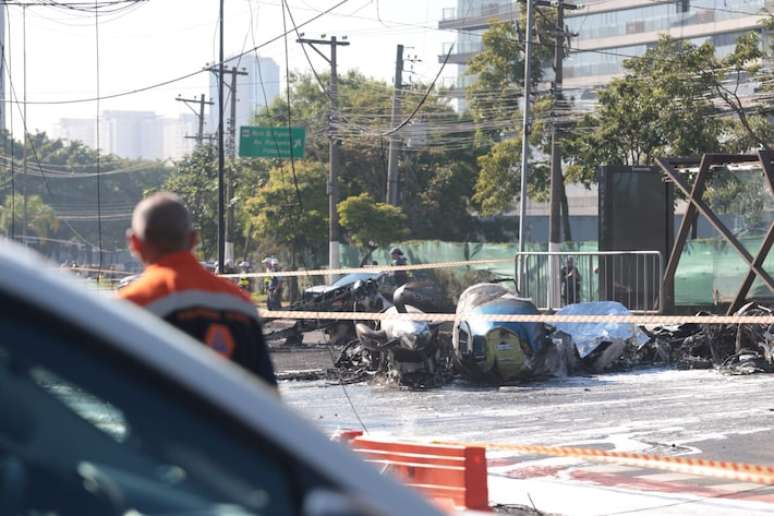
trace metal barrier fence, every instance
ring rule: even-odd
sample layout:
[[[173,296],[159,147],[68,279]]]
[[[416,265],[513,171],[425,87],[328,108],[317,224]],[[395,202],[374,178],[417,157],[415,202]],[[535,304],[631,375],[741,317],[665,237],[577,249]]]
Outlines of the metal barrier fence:
[[[663,256],[657,251],[571,252],[533,252],[517,253],[515,259],[515,276],[518,280],[518,292],[523,297],[530,298],[540,310],[557,309],[571,303],[594,301],[618,301],[635,313],[661,313],[664,305],[662,288],[663,268]]]

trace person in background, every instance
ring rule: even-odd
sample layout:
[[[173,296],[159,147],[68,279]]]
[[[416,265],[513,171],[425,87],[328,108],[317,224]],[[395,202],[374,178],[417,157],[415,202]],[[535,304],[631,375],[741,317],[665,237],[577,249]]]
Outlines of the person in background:
[[[270,310],[282,310],[282,284],[280,278],[277,276],[271,276],[266,280],[267,302],[267,308]],[[277,259],[272,257],[267,257],[262,262],[265,267],[267,272],[277,272],[278,270],[279,263]]]
[[[561,292],[562,300],[564,305],[577,303],[580,302],[581,282],[581,274],[575,266],[574,257],[568,257],[564,266],[560,269],[561,279]]]
[[[134,210],[130,229],[127,233],[129,249],[142,263],[145,270],[141,277],[118,292],[119,297],[145,308],[199,341],[222,356],[232,360],[276,388],[276,381],[267,347],[264,341],[258,313],[248,294],[232,283],[209,272],[198,262],[192,251],[198,240],[189,212],[177,196],[169,193],[157,193],[141,201]]]
[[[244,274],[239,277],[238,283],[240,287],[248,293],[252,293],[253,289],[252,284],[252,279],[246,275],[252,272],[252,269],[250,263],[246,261],[242,261],[239,265],[240,274]]]
[[[390,254],[393,266],[404,266],[408,264],[407,260],[404,255],[401,249],[396,247],[391,250]],[[407,271],[402,270],[400,271],[394,271],[392,275],[396,288],[401,286],[408,282],[408,275]]]

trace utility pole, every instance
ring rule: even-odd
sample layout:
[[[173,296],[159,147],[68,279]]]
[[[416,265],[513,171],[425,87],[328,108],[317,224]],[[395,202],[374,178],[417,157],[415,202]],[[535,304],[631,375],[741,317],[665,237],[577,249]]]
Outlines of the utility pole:
[[[329,127],[329,175],[327,189],[329,200],[329,269],[335,269],[339,267],[339,229],[337,209],[338,195],[338,187],[337,182],[339,161],[338,157],[339,149],[339,143],[336,130],[338,119],[338,88],[337,65],[337,46],[349,46],[349,41],[340,41],[333,35],[330,40],[299,38],[297,42],[303,44],[307,44],[325,60],[329,63],[331,69],[328,95],[330,102]],[[330,46],[330,58],[319,50],[316,45],[325,45]]]
[[[556,120],[556,113],[554,113],[551,138],[551,172],[550,211],[549,222],[550,226],[549,245],[549,252],[559,252],[561,248],[561,220],[560,207],[563,187],[561,147],[559,140],[560,125]],[[554,89],[554,99],[555,107],[562,98],[564,42],[566,36],[564,22],[564,15],[565,9],[575,10],[577,6],[570,4],[565,4],[563,0],[558,0],[557,7],[557,22],[555,38],[554,68],[555,72]],[[549,308],[559,307],[561,303],[561,267],[559,256],[549,258]]]
[[[230,70],[225,70],[224,73],[231,75],[230,92],[230,114],[227,126],[227,135],[228,137],[226,149],[231,159],[236,159],[236,107],[238,98],[237,95],[237,76],[246,76],[249,74],[244,70],[238,70],[235,66]]]
[[[220,0],[219,34],[218,93],[218,269],[220,273],[224,273],[225,252],[224,191],[224,170],[225,166],[224,145],[224,122],[223,118],[224,70],[224,0]]]
[[[22,235],[23,245],[28,246],[27,234],[28,222],[28,199],[27,195],[28,181],[28,152],[29,136],[27,122],[27,59],[25,50],[23,58],[23,80],[24,84],[23,93],[23,128],[24,132],[23,145],[23,171],[24,181],[22,185],[23,200]],[[22,6],[23,22],[23,46],[26,50],[26,11],[27,5]]]
[[[562,193],[562,162],[560,141],[560,123],[556,121],[557,116],[555,111],[551,131],[551,169],[550,208],[549,223],[550,227],[549,242],[549,252],[559,252],[561,248],[561,219],[560,208]],[[574,4],[567,4],[562,0],[556,0],[557,17],[555,30],[554,63],[555,78],[553,87],[554,103],[555,109],[562,97],[564,44],[567,35],[565,31],[564,20],[565,9],[573,10],[577,8]],[[549,308],[559,307],[561,300],[561,263],[558,255],[549,257],[549,271],[548,294]],[[551,5],[550,3],[538,0],[538,5]]]
[[[558,139],[558,123],[556,119],[556,111],[554,111],[551,136],[551,171],[549,252],[560,251],[561,232],[560,225],[560,185],[562,173],[561,166],[561,152]],[[563,77],[564,11],[564,0],[558,0],[557,9],[557,24],[555,38],[554,68],[555,72],[555,78],[553,88],[555,110],[558,101],[560,100]]]
[[[201,146],[204,141],[204,113],[205,105],[213,105],[214,102],[205,100],[205,94],[201,94],[200,99],[187,99],[178,95],[175,100],[184,103],[194,114],[197,118],[198,124],[198,131],[196,136],[185,135],[185,139],[194,139],[197,146]],[[191,106],[195,103],[199,105],[199,109],[198,111]]]
[[[396,206],[399,204],[399,196],[398,189],[399,185],[398,148],[400,143],[400,139],[398,133],[391,133],[389,140],[388,169],[388,175],[386,199],[387,203]],[[404,65],[403,58],[404,46],[400,44],[397,47],[397,51],[394,82],[394,92],[391,117],[391,127],[396,127],[400,123],[401,103],[401,90],[403,86],[403,79],[402,77]]]
[[[221,159],[225,163],[225,153],[233,161],[236,157],[236,112],[237,90],[237,75],[249,75],[246,71],[235,68],[225,69],[222,60],[218,67],[211,67],[207,69],[218,76],[219,90],[219,168]],[[221,217],[219,203],[219,222],[223,225],[219,233],[219,238],[222,232],[223,243],[222,247],[223,261],[233,260],[234,256],[231,238],[231,227],[233,219],[233,210],[231,206],[232,188],[232,171],[228,172],[228,178],[222,177],[226,171],[219,169],[219,196],[223,198],[224,212]],[[224,138],[223,118],[224,100],[225,74],[231,74],[231,82],[229,87],[230,97],[230,114],[226,129],[229,138]],[[227,198],[230,206],[225,206]],[[219,246],[219,266],[220,262],[220,244]],[[220,270],[224,270],[221,265]]]
[[[233,205],[233,163],[236,158],[236,140],[235,142],[236,129],[237,79],[238,73],[236,67],[232,67],[231,72],[230,105],[230,115],[228,127],[228,151],[232,166],[228,170],[228,174],[226,186],[226,197],[228,204],[226,215],[226,259],[234,263],[234,246],[232,237],[233,229],[234,212]],[[241,74],[247,75],[246,71]]]

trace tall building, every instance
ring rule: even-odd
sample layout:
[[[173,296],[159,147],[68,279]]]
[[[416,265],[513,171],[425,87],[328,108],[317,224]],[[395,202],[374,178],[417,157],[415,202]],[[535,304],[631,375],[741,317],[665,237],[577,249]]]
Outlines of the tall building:
[[[254,117],[263,106],[269,105],[278,97],[280,80],[279,67],[273,59],[264,57],[257,57],[253,54],[248,54],[243,56],[226,60],[224,65],[227,69],[235,67],[248,73],[237,77],[236,116],[236,144],[238,145],[239,127],[251,125]],[[218,78],[216,73],[212,73],[210,81],[210,96],[215,102],[210,108],[206,132],[213,134],[217,133],[218,123]],[[224,99],[224,126],[227,130],[226,124],[230,115],[230,107],[231,99],[229,87],[231,78],[230,74],[225,74]]]
[[[623,72],[623,61],[629,57],[642,55],[664,34],[698,44],[712,41],[721,57],[733,51],[737,37],[752,30],[761,32],[763,45],[767,47],[771,35],[762,30],[760,22],[766,11],[771,11],[774,6],[773,0],[681,0],[677,1],[641,0],[590,0],[571,3],[581,4],[581,9],[565,12],[566,29],[575,34],[571,41],[571,52],[564,61],[564,88],[581,90],[607,83],[611,78]],[[476,79],[466,74],[465,63],[482,49],[482,36],[493,20],[514,22],[519,14],[518,3],[511,0],[458,0],[456,8],[445,8],[438,28],[458,31],[456,45],[449,62],[458,64],[458,89],[459,93]]]
[[[153,111],[119,111],[103,111],[100,123],[100,147],[103,154],[111,154],[130,159],[179,159],[193,151],[195,141],[186,137],[196,135],[198,128],[198,120],[195,115],[188,113],[181,114],[178,118],[161,118]],[[97,148],[96,121],[92,118],[62,118],[53,132],[55,136],[69,141],[78,141],[92,148]]]
[[[77,141],[89,147],[95,148],[97,144],[96,139],[96,120],[83,118],[62,118],[54,129],[53,136],[73,142]]]
[[[183,113],[177,118],[165,118],[160,120],[162,127],[162,135],[161,139],[162,143],[161,157],[165,159],[172,159],[177,160],[182,158],[193,151],[195,144],[193,137],[197,134],[198,128],[198,117],[192,113]]]
[[[100,147],[103,152],[131,159],[157,159],[162,157],[162,129],[160,120],[156,113],[151,111],[137,111],[107,110],[102,112],[102,120],[100,128]]]
[[[700,44],[710,40],[721,57],[733,51],[738,37],[751,31],[760,32],[762,48],[769,48],[773,36],[762,28],[761,21],[767,12],[774,12],[774,0],[564,0],[579,5],[581,9],[564,11],[566,29],[573,34],[570,45],[571,50],[564,60],[563,88],[572,92],[569,96],[593,98],[592,88],[603,85],[624,72],[623,61],[629,57],[640,56],[655,45],[662,34]],[[439,29],[458,31],[450,63],[459,65],[455,92],[460,107],[464,107],[464,92],[476,79],[467,73],[466,63],[482,49],[482,35],[490,27],[493,20],[515,22],[519,16],[521,3],[510,0],[457,0],[456,6],[442,9]],[[595,187],[589,190],[578,185],[567,185],[567,195],[576,238],[596,240],[597,192]],[[539,202],[527,202],[528,240],[545,241],[548,234],[548,204]],[[553,71],[546,65],[546,80],[552,80]],[[440,60],[444,59],[451,43],[444,46]],[[519,210],[515,207],[506,215],[515,216]]]

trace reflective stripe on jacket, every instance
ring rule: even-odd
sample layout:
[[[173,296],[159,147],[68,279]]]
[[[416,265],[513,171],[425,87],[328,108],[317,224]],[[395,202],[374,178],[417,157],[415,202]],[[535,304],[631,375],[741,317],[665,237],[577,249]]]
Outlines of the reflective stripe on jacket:
[[[119,291],[118,296],[144,307],[219,353],[233,360],[271,384],[276,385],[271,361],[263,338],[257,310],[248,294],[234,284],[207,271],[190,252],[179,252],[167,255],[148,267],[139,279]]]

